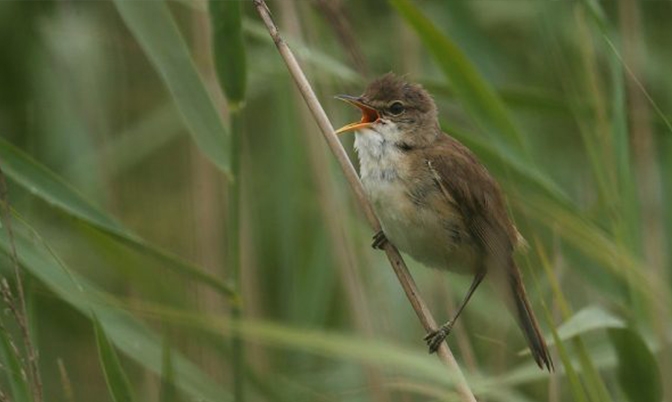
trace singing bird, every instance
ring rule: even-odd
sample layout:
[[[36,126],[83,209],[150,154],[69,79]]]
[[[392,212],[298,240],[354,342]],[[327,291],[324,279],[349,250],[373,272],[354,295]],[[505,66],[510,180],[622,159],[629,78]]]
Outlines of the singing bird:
[[[382,248],[388,240],[399,249],[429,267],[473,275],[471,286],[454,314],[453,318],[425,337],[430,353],[435,352],[451,331],[453,325],[474,292],[486,275],[503,289],[505,299],[523,332],[536,363],[543,369],[553,370],[553,362],[526,294],[519,270],[513,258],[515,249],[524,241],[508,215],[499,185],[469,149],[440,129],[437,108],[432,98],[420,85],[407,82],[394,74],[390,73],[372,82],[361,96],[340,95],[336,97],[360,108],[362,115],[361,120],[340,128],[336,133],[355,132],[355,147],[360,163],[360,178],[382,226],[382,231],[374,236],[374,248]]]

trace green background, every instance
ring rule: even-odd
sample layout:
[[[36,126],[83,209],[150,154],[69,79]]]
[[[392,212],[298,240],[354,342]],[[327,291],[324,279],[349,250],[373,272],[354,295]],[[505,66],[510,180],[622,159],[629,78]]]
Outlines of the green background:
[[[423,331],[383,254],[369,248],[372,233],[250,1],[67,1],[0,1],[0,165],[7,179],[13,233],[8,236],[6,219],[0,237],[0,271],[16,290],[10,249],[14,243],[23,275],[30,331],[38,352],[45,401],[224,401],[457,401],[452,373],[425,350]],[[470,147],[502,185],[512,214],[530,249],[517,256],[533,306],[551,348],[557,371],[550,375],[537,369],[512,318],[487,285],[477,292],[447,340],[479,401],[659,401],[671,399],[672,353],[671,235],[672,79],[671,1],[339,0],[269,0],[269,9],[336,127],[354,120],[358,113],[332,97],[337,94],[360,94],[369,80],[391,70],[425,86],[437,100],[443,129]],[[2,315],[0,390],[11,401],[26,402],[35,386],[22,377],[20,367],[27,364],[20,331],[11,313]],[[438,321],[448,319],[472,278],[426,269],[406,258],[422,294]],[[356,164],[351,136],[341,139]]]

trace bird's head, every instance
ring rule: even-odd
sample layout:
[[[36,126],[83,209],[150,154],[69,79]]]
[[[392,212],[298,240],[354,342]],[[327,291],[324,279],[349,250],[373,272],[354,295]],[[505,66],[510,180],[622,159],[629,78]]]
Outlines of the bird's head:
[[[409,83],[390,72],[370,83],[361,96],[340,95],[336,97],[359,108],[363,114],[360,121],[349,124],[337,130],[337,134],[355,131],[365,133],[369,130],[384,136],[400,136],[396,140],[402,140],[416,144],[433,140],[439,134],[436,106],[431,96],[420,85]]]

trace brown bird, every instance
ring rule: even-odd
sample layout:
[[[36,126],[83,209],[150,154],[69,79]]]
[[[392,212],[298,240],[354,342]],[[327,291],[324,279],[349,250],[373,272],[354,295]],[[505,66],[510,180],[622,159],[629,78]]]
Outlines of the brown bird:
[[[504,284],[505,298],[524,334],[538,367],[553,370],[553,362],[527,297],[518,268],[513,258],[514,250],[524,241],[509,217],[499,185],[471,151],[455,139],[442,132],[439,125],[437,108],[431,96],[419,85],[409,83],[390,73],[372,82],[361,96],[340,95],[336,97],[359,108],[363,114],[360,121],[342,127],[337,133],[356,131],[355,146],[360,162],[360,178],[382,226],[382,231],[374,236],[374,248],[382,248],[387,240],[416,260],[430,267],[474,275],[473,281],[452,319],[425,337],[430,353],[435,352],[450,332],[455,321],[487,273],[495,284]]]

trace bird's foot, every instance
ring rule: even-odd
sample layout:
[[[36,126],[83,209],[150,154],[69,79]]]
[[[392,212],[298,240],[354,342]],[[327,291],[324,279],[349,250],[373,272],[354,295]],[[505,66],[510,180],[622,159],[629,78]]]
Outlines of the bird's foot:
[[[383,231],[379,230],[373,237],[373,239],[372,248],[380,250],[382,250],[388,241]]]
[[[453,322],[449,321],[441,326],[438,330],[432,331],[425,336],[424,339],[429,347],[429,353],[435,353],[438,349],[442,343],[452,330]]]

